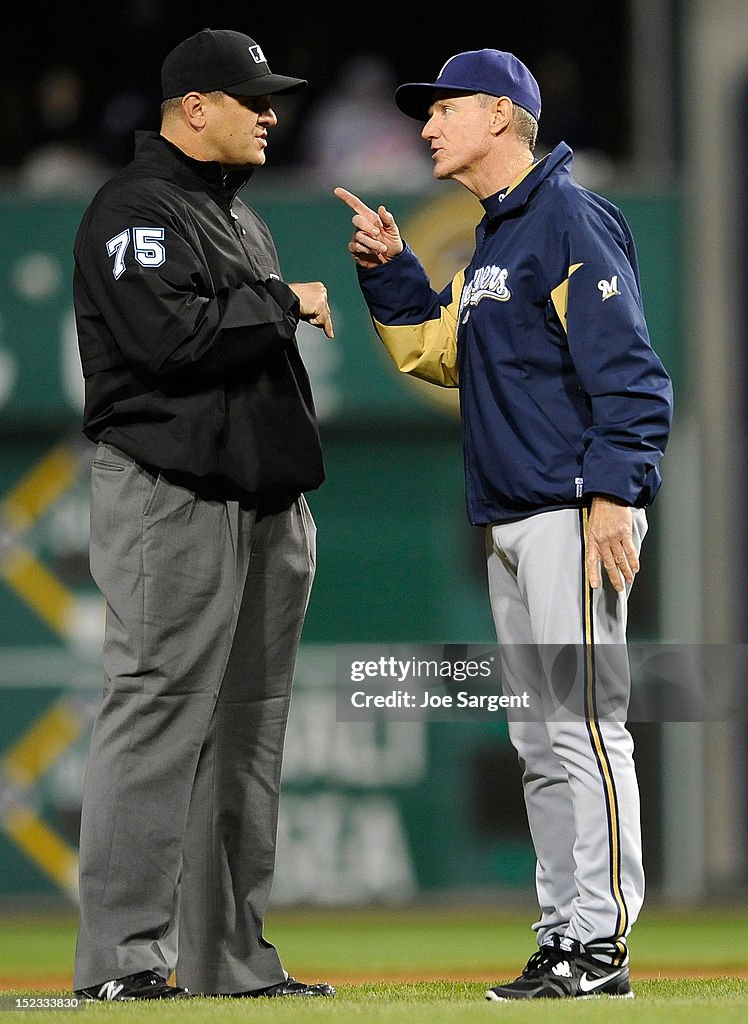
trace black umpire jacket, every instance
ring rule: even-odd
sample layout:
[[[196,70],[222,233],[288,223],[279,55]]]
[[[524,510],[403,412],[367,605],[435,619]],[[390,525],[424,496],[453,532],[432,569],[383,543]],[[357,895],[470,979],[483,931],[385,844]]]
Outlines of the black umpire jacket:
[[[325,475],[310,383],[294,337],[299,319],[299,300],[282,280],[275,245],[263,220],[236,196],[250,174],[224,174],[219,163],[194,161],[154,132],[138,132],[134,160],[100,189],[83,217],[75,243],[74,300],[79,347],[85,383],[84,433],[90,440],[110,442],[142,464],[221,497],[272,495],[292,496],[319,487]]]

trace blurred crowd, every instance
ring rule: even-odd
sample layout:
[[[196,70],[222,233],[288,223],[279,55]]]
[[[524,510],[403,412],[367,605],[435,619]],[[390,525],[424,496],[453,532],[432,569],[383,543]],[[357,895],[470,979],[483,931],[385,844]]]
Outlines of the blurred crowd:
[[[400,81],[435,77],[446,44],[425,44],[417,59],[404,56],[388,41],[388,50],[346,49],[330,37],[325,48],[307,40],[303,26],[298,26],[295,40],[284,53],[268,47],[270,67],[309,78],[310,89],[276,101],[279,124],[272,133],[267,166],[295,175],[308,186],[326,189],[342,182],[355,191],[378,187],[417,191],[433,179],[428,146],[420,139],[418,125],[397,110],[392,96]],[[0,71],[11,114],[0,121],[0,189],[34,196],[89,195],[131,156],[134,130],[159,127],[158,67],[163,48],[153,43],[150,52],[128,65],[127,73],[100,80],[90,69],[105,66],[116,43],[109,38],[109,48],[76,60],[77,49],[59,45],[52,60],[39,54],[33,64],[22,60],[24,75]],[[572,146],[597,185],[625,152],[623,135],[605,134],[610,118],[600,116],[594,91],[589,89],[588,60],[555,41],[524,56],[541,82],[543,97],[539,151],[550,150],[561,138]],[[487,36],[477,41],[454,40],[459,49],[498,44]],[[134,4],[152,18],[169,4],[144,5]],[[171,26],[170,39],[180,39],[194,30],[189,24],[184,32]],[[262,32],[255,33],[267,48]]]

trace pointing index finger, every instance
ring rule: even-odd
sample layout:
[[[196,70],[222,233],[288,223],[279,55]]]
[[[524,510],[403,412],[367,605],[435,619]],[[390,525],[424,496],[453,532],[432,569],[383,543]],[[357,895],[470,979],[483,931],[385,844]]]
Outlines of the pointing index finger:
[[[377,222],[379,219],[376,213],[362,202],[356,195],[341,187],[334,188],[334,194],[351,208],[354,212],[362,215],[373,222]]]

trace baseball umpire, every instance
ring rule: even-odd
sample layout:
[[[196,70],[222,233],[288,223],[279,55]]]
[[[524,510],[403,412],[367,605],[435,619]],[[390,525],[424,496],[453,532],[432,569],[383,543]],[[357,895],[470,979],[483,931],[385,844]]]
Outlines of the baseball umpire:
[[[272,73],[259,44],[239,31],[206,29],[180,43],[165,59],[161,72],[163,102],[160,131],[138,134],[134,159],[97,193],[82,220],[75,244],[74,301],[85,390],[84,432],[97,446],[92,471],[90,550],[92,575],[107,600],[103,699],[93,729],[84,788],[80,843],[80,918],[74,977],[75,991],[91,1000],[169,999],[194,994],[234,996],[332,996],[329,984],[306,984],[289,977],[262,928],[273,877],[282,754],[296,656],[315,567],[315,526],[303,493],[323,484],[324,468],[310,384],[294,338],[300,318],[334,335],[326,291],[322,283],[285,284],[268,227],[237,195],[265,160],[269,134],[277,123],[271,97],[300,90],[306,81]]]
[[[533,157],[542,102],[538,84],[526,66],[510,53],[488,48],[449,58],[434,82],[402,84],[394,95],[400,110],[424,123],[421,135],[431,148],[435,178],[456,180],[481,200],[483,211],[470,264],[438,293],[383,205],[374,210],[342,187],[335,192],[354,212],[350,251],[356,263],[360,286],[379,335],[399,369],[441,387],[459,387],[469,520],[485,530],[489,595],[501,653],[503,684],[508,693],[529,692],[542,713],[523,717],[509,711],[509,731],[522,768],[527,815],[537,860],[536,887],[541,916],[534,926],[538,946],[519,977],[486,992],[489,1000],[579,997],[591,994],[631,996],[627,940],[644,898],[638,783],[625,712],[630,686],[627,660],[604,657],[603,650],[626,650],[627,603],[647,526],[645,510],[661,487],[659,464],[671,430],[672,382],[650,344],[642,303],[634,241],[623,215],[609,201],[581,187],[571,176],[572,152],[563,141],[541,160]],[[577,706],[565,708],[548,698],[553,682],[550,655],[561,644],[578,652]],[[624,714],[602,714],[600,708],[623,696]]]

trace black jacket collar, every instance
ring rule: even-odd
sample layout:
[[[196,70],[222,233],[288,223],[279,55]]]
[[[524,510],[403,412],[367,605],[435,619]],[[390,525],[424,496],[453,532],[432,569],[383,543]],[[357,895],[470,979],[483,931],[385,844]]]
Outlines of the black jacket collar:
[[[160,177],[168,177],[182,188],[204,191],[220,202],[231,201],[252,176],[253,169],[226,171],[221,164],[215,161],[199,161],[189,156],[155,131],[138,131],[135,135],[135,162],[148,162],[151,171]]]

